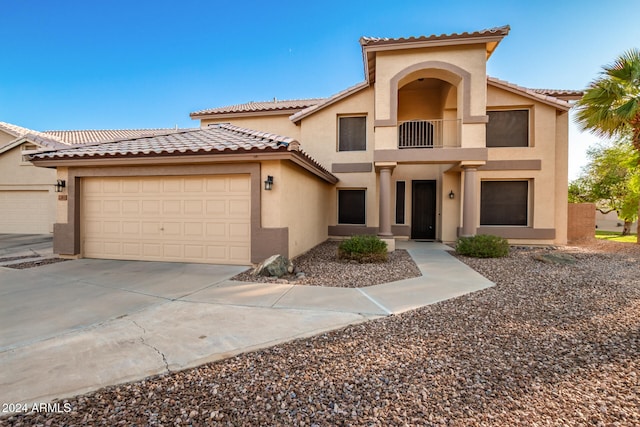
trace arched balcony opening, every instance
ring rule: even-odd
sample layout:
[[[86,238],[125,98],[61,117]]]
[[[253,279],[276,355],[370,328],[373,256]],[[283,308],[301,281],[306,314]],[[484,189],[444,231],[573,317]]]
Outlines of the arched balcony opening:
[[[459,141],[461,120],[458,116],[458,100],[457,87],[446,81],[438,78],[428,77],[430,70],[419,70],[407,76],[400,81],[397,94],[398,105],[397,112],[398,136],[398,148],[426,148],[459,147],[461,142]]]

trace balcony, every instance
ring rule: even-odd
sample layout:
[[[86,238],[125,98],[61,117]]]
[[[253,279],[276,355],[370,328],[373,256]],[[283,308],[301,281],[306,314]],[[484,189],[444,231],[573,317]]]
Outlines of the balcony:
[[[399,122],[398,131],[398,148],[451,148],[460,147],[460,129],[461,121],[458,119],[447,120],[439,119],[431,119],[427,120],[415,120]]]

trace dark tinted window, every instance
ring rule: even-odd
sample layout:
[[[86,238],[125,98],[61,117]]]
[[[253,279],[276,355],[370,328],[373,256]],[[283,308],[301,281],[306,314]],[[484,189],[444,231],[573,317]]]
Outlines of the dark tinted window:
[[[338,222],[341,224],[356,224],[363,225],[366,223],[365,216],[365,190],[338,190]]]
[[[396,184],[396,221],[395,219],[396,224],[405,224],[405,181],[397,181]]]
[[[486,147],[529,147],[529,110],[512,110],[510,111],[488,111],[487,113],[489,120],[486,126]]]
[[[366,117],[341,117],[339,120],[339,151],[357,151],[366,150]]]
[[[480,221],[481,225],[504,225],[527,226],[528,222],[528,181],[482,181],[481,186],[481,208]]]

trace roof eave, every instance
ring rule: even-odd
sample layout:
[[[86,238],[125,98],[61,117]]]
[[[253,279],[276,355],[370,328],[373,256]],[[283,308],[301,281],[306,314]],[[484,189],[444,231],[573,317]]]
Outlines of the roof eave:
[[[289,115],[298,111],[304,110],[302,108],[294,108],[290,109],[282,109],[272,110],[252,111],[234,112],[216,113],[191,113],[190,115],[191,119],[195,120],[212,119],[220,119],[244,117],[266,116]]]
[[[370,83],[368,81],[364,81],[334,95],[326,100],[325,102],[311,106],[294,114],[289,117],[293,123],[298,124],[303,119],[319,111],[344,99],[369,87]]]
[[[288,150],[284,145],[282,149],[260,149],[219,152],[201,152],[185,153],[179,152],[149,155],[148,154],[104,155],[52,158],[31,158],[31,162],[37,167],[86,166],[100,166],[104,165],[115,166],[159,165],[176,164],[213,163],[254,162],[269,160],[289,160],[307,170],[323,180],[331,184],[338,182],[338,178],[320,165],[305,153],[297,150]]]
[[[491,78],[487,79],[487,84],[491,85],[500,89],[529,98],[536,101],[553,107],[563,111],[569,111],[572,106],[569,102],[552,96],[532,93],[525,88],[516,87],[505,82]]]

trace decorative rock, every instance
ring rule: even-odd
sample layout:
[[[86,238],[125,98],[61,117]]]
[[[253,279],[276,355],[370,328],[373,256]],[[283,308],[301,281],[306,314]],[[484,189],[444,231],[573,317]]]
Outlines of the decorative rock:
[[[533,258],[537,260],[545,263],[556,264],[569,265],[574,264],[578,261],[575,257],[567,253],[555,252],[550,252],[548,253],[542,253],[534,255]]]
[[[253,275],[257,276],[259,275],[264,276],[277,277],[281,277],[293,270],[293,265],[290,260],[283,256],[278,254],[270,257],[258,265],[253,271]]]

